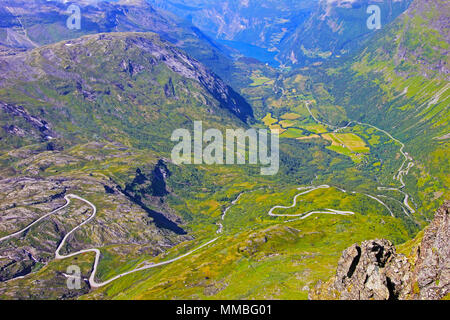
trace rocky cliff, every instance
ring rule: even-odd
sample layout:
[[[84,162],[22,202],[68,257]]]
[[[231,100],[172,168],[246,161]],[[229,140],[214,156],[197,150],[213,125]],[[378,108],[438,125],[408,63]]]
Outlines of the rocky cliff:
[[[335,277],[324,283],[320,281],[310,292],[309,299],[316,299],[367,300],[371,299],[378,300],[404,300],[411,299],[436,300],[448,297],[450,290],[450,221],[449,217],[450,201],[447,201],[437,212],[433,221],[417,238],[402,246],[406,251],[410,250],[410,254],[397,253],[394,245],[386,240],[376,240],[364,241],[361,245],[355,244],[344,251],[339,261]]]

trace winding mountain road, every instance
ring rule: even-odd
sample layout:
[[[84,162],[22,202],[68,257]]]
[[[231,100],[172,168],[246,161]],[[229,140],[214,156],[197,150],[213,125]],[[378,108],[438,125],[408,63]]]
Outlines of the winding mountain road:
[[[62,210],[68,206],[72,199],[76,199],[89,205],[92,209],[92,213],[89,218],[78,225],[65,235],[58,246],[55,252],[55,259],[60,260],[65,259],[86,253],[95,253],[95,258],[91,274],[89,279],[89,283],[92,288],[97,288],[102,287],[120,278],[133,273],[169,264],[188,256],[218,240],[219,236],[186,253],[169,260],[153,264],[145,265],[120,274],[106,281],[98,283],[95,279],[101,256],[100,250],[96,248],[87,249],[64,255],[59,253],[67,242],[69,237],[76,231],[94,219],[98,210],[95,205],[89,201],[79,196],[73,194],[69,194],[64,197],[66,204],[41,217],[24,228],[12,234],[0,238],[0,242],[22,234],[44,219]],[[378,187],[378,190],[395,191],[401,192],[404,196],[403,204],[407,207],[410,212],[414,213],[416,211],[408,204],[409,195],[402,190],[405,186],[403,179],[404,176],[408,175],[409,171],[414,165],[413,160],[408,154],[404,152],[405,145],[384,130],[372,125],[355,121],[351,121],[344,127],[340,128],[321,121],[314,116],[309,107],[309,103],[305,103],[310,114],[316,122],[335,129],[335,133],[350,126],[352,122],[371,127],[386,134],[391,139],[401,145],[400,152],[403,156],[404,160],[393,179],[398,180],[401,184],[400,188],[386,187]],[[300,217],[297,219],[305,219],[314,214],[354,215],[355,213],[351,211],[344,211],[326,208],[321,211],[313,211],[296,214],[275,214],[273,210],[280,209],[288,209],[296,207],[298,198],[315,190],[322,189],[329,189],[330,185],[319,185],[321,186],[300,187],[301,193],[295,195],[292,206],[284,206],[278,205],[271,208],[268,212],[269,216],[278,217]],[[241,192],[237,197],[223,212],[220,219],[224,221],[226,215],[230,208],[235,205],[246,192]],[[364,194],[380,203],[394,216],[390,208],[382,201],[378,198],[368,194]],[[219,227],[216,233],[220,235],[223,231],[223,223],[217,223]],[[345,189],[336,188],[342,192],[347,192]],[[410,161],[406,167],[403,166]],[[402,208],[407,215],[406,210],[402,207]],[[24,277],[19,277],[11,280],[13,280]]]
[[[349,121],[345,127],[338,127],[322,121],[315,117],[310,109],[309,102],[306,102],[305,105],[308,111],[311,116],[316,122],[334,129],[334,133],[345,129],[349,127],[351,123],[356,123],[363,126],[368,126],[385,134],[392,140],[400,145],[400,152],[404,158],[404,160],[394,176],[393,179],[399,181],[401,184],[400,188],[386,187],[379,186],[381,187],[376,188],[381,191],[398,191],[404,195],[403,205],[408,209],[410,213],[415,213],[415,209],[410,206],[409,201],[409,195],[402,190],[405,186],[403,179],[404,176],[408,175],[410,170],[414,165],[412,157],[404,151],[405,144],[399,140],[395,138],[388,132],[384,130],[373,125],[352,120],[353,121]],[[390,212],[392,216],[394,216],[391,210],[382,202],[378,199],[374,198],[375,199],[386,207],[387,207]],[[404,167],[407,162],[409,162],[405,169]],[[374,196],[366,195],[372,197]]]
[[[68,238],[77,230],[95,218],[97,211],[97,209],[95,205],[89,201],[79,196],[73,194],[69,194],[64,197],[66,204],[43,216],[21,230],[10,235],[4,237],[0,239],[0,242],[19,235],[28,230],[35,224],[65,208],[69,205],[72,199],[76,199],[86,203],[92,208],[92,214],[88,219],[78,225],[65,235],[55,252],[55,259],[58,260],[66,259],[72,257],[85,253],[95,253],[95,258],[92,271],[89,279],[89,283],[92,288],[98,288],[106,285],[124,276],[137,272],[153,268],[172,263],[190,255],[204,247],[216,241],[218,237],[213,239],[190,251],[175,258],[165,261],[137,268],[120,274],[106,281],[99,283],[95,281],[95,278],[100,260],[101,254],[100,250],[96,248],[82,250],[66,255],[61,255],[60,252],[66,243]],[[24,277],[18,277],[10,280],[15,280]]]
[[[316,187],[315,186],[303,187],[297,188],[297,190],[306,190],[294,196],[293,203],[291,206],[284,206],[278,205],[271,208],[268,213],[269,216],[278,217],[302,217],[299,219],[304,219],[314,214],[324,214],[347,215],[353,215],[357,213],[351,211],[345,211],[327,208],[323,210],[327,211],[312,211],[296,214],[275,214],[273,210],[280,209],[288,209],[293,208],[297,206],[297,201],[298,197],[319,189],[327,189],[332,187],[328,185],[321,185]],[[394,216],[392,212],[388,206],[382,201],[378,198],[374,196],[367,194],[362,194],[378,202],[384,206],[389,212],[393,216]],[[334,187],[338,190],[344,193],[348,193],[345,189]],[[356,194],[356,191],[351,193]]]
[[[30,228],[46,218],[52,215],[68,206],[70,202],[71,201],[66,198],[65,196],[66,204],[61,207],[56,209],[49,213],[36,220],[26,227],[12,234],[0,238],[0,242],[7,240],[13,237],[17,236],[30,229]]]
[[[302,216],[306,214],[312,213],[313,212],[290,215],[288,214],[274,214],[273,211],[277,209],[287,209],[294,208],[297,204],[297,198],[301,196],[309,193],[315,190],[320,189],[330,188],[330,186],[328,185],[323,185],[316,187],[310,186],[312,187],[301,187],[296,189],[299,190],[307,190],[300,193],[295,196],[294,195],[293,204],[290,206],[284,206],[278,205],[271,208],[268,213],[269,216],[278,217],[284,217],[288,216],[293,217]],[[323,212],[315,211],[315,213],[330,213],[328,212]]]
[[[236,205],[243,195],[248,193],[255,192],[255,191],[263,189],[264,188],[259,188],[254,190],[248,191],[244,191],[238,194],[238,196],[233,200],[229,206],[224,209],[221,216],[221,220],[224,221],[227,213],[234,205]],[[218,227],[217,234],[221,234],[223,231],[223,224],[219,222],[217,223]]]

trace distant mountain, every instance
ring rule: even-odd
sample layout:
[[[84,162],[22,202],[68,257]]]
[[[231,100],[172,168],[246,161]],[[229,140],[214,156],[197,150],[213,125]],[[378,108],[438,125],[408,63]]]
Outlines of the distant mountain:
[[[228,58],[228,50],[214,42],[191,24],[167,12],[162,13],[156,10],[146,0],[125,0],[115,1],[77,0],[69,2],[62,1],[32,0],[0,0],[0,54],[9,54],[64,40],[77,38],[83,35],[107,32],[156,32],[164,39],[184,50],[223,77],[227,76],[233,67],[232,60]],[[71,13],[67,11],[71,3],[80,6],[81,20],[80,29],[69,29],[66,24]]]
[[[186,0],[148,0],[154,5],[190,21],[209,36],[235,49],[242,54],[272,64],[279,64],[275,59],[282,41],[306,21],[317,5],[317,0],[270,0],[266,1],[254,0],[196,0],[192,1]]]
[[[93,135],[118,139],[123,143],[149,147],[160,151],[168,149],[167,143],[173,130],[191,124],[194,119],[215,122],[218,126],[240,122],[252,117],[252,109],[242,98],[207,68],[155,34],[149,33],[112,33],[86,36],[78,39],[41,47],[19,54],[2,58],[2,73],[0,77],[1,126],[11,129],[3,131],[0,145],[5,149],[33,141],[58,138],[89,140]],[[67,129],[76,124],[77,130]]]
[[[193,1],[177,0],[148,0],[153,4],[158,7],[171,12],[190,21],[209,36],[236,49],[242,54],[275,65],[305,65],[312,62],[321,61],[348,53],[360,48],[363,42],[372,36],[374,31],[367,28],[367,20],[370,15],[366,12],[369,6],[375,4],[381,8],[381,19],[383,27],[390,23],[401,13],[406,10],[412,0],[380,0],[376,1],[362,0],[302,0],[294,1],[272,0],[268,1],[248,0],[227,0],[223,1],[197,0]]]
[[[307,18],[314,7],[316,1],[310,0],[303,0],[297,1],[287,0],[271,0],[267,1],[251,0],[228,0],[224,1],[214,0],[210,1],[206,0],[196,0],[192,1],[180,0],[150,0],[154,5],[174,13],[190,21],[208,35],[217,39],[245,43],[267,49],[275,49],[285,34],[291,32]]]
[[[297,27],[295,31],[284,39],[280,45],[280,53],[277,58],[287,64],[299,64],[303,65],[313,62],[340,56],[351,53],[360,48],[362,44],[370,38],[378,30],[370,30],[367,26],[367,21],[371,14],[366,12],[370,5],[376,5],[380,8],[381,24],[381,28],[385,28],[391,22],[400,14],[406,10],[412,0],[381,0],[377,1],[367,0],[320,0],[318,6],[309,18],[305,23]]]
[[[442,157],[439,150],[449,143],[448,128],[450,97],[450,59],[449,55],[450,43],[450,27],[448,23],[450,8],[447,1],[437,0],[415,0],[409,9],[392,24],[377,34],[357,56],[342,67],[333,70],[333,81],[332,91],[337,98],[336,103],[344,105],[353,118],[369,120],[391,130],[395,134],[410,144],[410,148],[417,148],[417,154],[433,162]],[[446,161],[447,171],[449,161]],[[424,150],[435,151],[430,153]]]

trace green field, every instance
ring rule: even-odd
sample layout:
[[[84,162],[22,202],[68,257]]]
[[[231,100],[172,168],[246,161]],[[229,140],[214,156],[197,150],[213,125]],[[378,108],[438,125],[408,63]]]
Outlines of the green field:
[[[322,137],[332,142],[332,146],[340,146],[344,148],[348,149],[352,152],[359,153],[370,153],[370,148],[366,146],[366,143],[358,136],[352,133],[331,133],[329,134],[323,134]]]

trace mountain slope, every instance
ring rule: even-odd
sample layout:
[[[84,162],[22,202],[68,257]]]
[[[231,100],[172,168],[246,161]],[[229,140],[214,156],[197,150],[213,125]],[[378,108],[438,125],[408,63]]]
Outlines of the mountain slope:
[[[322,83],[322,87],[326,88],[327,94],[317,94],[318,111],[325,110],[328,105],[343,106],[349,119],[372,124],[381,127],[406,144],[405,150],[418,161],[412,169],[412,174],[405,184],[422,193],[419,201],[423,204],[438,199],[437,205],[448,197],[449,174],[449,135],[450,104],[449,51],[450,45],[448,17],[450,8],[447,1],[435,0],[413,2],[408,10],[387,28],[383,29],[358,54],[339,66],[329,64],[323,68],[316,68],[310,72],[316,85]]]
[[[246,108],[221,81],[197,62],[154,34],[128,33],[91,35],[38,48],[1,59],[2,72],[0,95],[2,103],[2,153],[0,157],[0,181],[7,191],[0,202],[4,220],[8,222],[0,234],[6,236],[11,228],[18,230],[64,204],[63,195],[76,194],[98,206],[98,216],[76,232],[63,249],[63,254],[97,247],[101,254],[96,280],[102,282],[139,267],[180,257],[201,245],[218,237],[217,242],[171,264],[130,274],[98,290],[84,286],[82,291],[68,291],[64,276],[68,265],[79,264],[84,277],[90,277],[94,258],[91,252],[64,260],[54,260],[55,244],[89,215],[90,207],[76,200],[64,211],[38,223],[28,232],[0,244],[1,279],[9,279],[26,274],[26,278],[0,283],[0,297],[74,298],[86,293],[111,299],[122,294],[136,298],[261,297],[306,297],[308,285],[319,275],[328,275],[340,251],[352,242],[378,235],[400,242],[407,239],[410,229],[401,216],[393,218],[380,203],[362,194],[345,193],[334,187],[316,190],[294,210],[303,212],[319,208],[332,208],[355,211],[355,215],[321,215],[290,223],[288,218],[267,215],[272,206],[291,203],[300,186],[308,185],[317,178],[352,168],[354,186],[370,187],[374,183],[347,158],[334,154],[322,144],[303,144],[288,139],[280,143],[280,173],[273,177],[263,177],[255,166],[177,166],[167,160],[171,147],[170,135],[175,128],[192,128],[192,120],[202,120],[205,127],[223,129],[247,126],[238,116],[246,113]],[[248,276],[248,268],[258,267],[252,278]],[[294,285],[286,290],[281,279]],[[140,288],[135,292],[129,291],[131,284]],[[264,279],[264,291],[256,279]],[[222,219],[223,212],[231,206],[230,212]],[[224,236],[217,234],[221,223]],[[165,284],[174,282],[168,290]]]
[[[247,127],[246,120],[252,121],[252,110],[244,100],[201,64],[154,33],[99,33],[0,57],[0,239],[40,218],[45,217],[25,232],[0,242],[0,298],[5,299],[19,298],[176,299],[305,299],[317,279],[328,279],[334,271],[341,252],[351,244],[384,237],[397,246],[409,240],[432,218],[434,207],[448,198],[448,133],[447,75],[445,3],[436,0],[416,3],[392,25],[375,34],[376,43],[367,44],[357,55],[339,64],[332,62],[286,71],[265,67],[251,59],[240,59],[238,63],[246,73],[237,75],[247,79],[242,92],[257,107],[255,128],[282,129],[280,144],[280,170],[276,176],[261,176],[258,166],[177,165],[170,162],[171,134],[177,128],[192,129],[192,121],[202,120],[205,127],[221,129]],[[66,283],[67,266],[80,266],[84,279],[91,276],[95,257],[92,250],[63,260],[55,259],[55,251],[62,238],[92,214],[92,207],[75,198],[68,207],[50,214],[63,205],[67,194],[78,195],[98,207],[97,216],[67,238],[61,254],[94,248],[100,251],[100,262],[94,280],[102,282],[120,275],[125,275],[99,289],[83,282],[82,290],[68,290]],[[135,1],[122,1],[123,5],[141,6]],[[416,86],[426,88],[417,94]]]
[[[91,35],[42,47],[1,58],[0,95],[0,152],[1,218],[0,236],[4,236],[27,225],[64,204],[63,196],[72,193],[82,195],[98,205],[100,210],[95,224],[77,233],[63,249],[63,253],[95,247],[102,248],[105,264],[100,267],[100,278],[114,271],[114,264],[128,256],[133,260],[141,255],[156,256],[184,241],[193,239],[185,229],[185,220],[165,205],[163,199],[167,193],[161,180],[165,174],[164,163],[157,160],[170,154],[172,132],[179,128],[191,128],[193,120],[203,120],[205,124],[218,128],[246,126],[245,121],[253,115],[250,106],[219,78],[201,64],[153,33],[112,33]],[[0,241],[0,279],[4,281],[35,272],[52,261],[54,252],[63,235],[83,221],[90,207],[75,200],[66,212],[44,220],[20,237]],[[67,289],[61,287],[55,294],[64,295]],[[106,170],[109,177],[97,171]],[[143,174],[138,167],[146,168]]]
[[[354,52],[360,48],[367,40],[371,38],[376,30],[369,30],[366,22],[370,15],[366,11],[370,5],[377,5],[380,9],[382,28],[386,28],[398,15],[406,10],[412,0],[389,0],[383,1],[355,0],[350,1],[330,0],[320,0],[316,9],[305,23],[296,29],[292,34],[285,38],[280,46],[281,50],[277,58],[287,64],[299,64],[303,65],[314,62],[324,60]]]
[[[77,38],[83,35],[107,32],[154,32],[208,66],[223,77],[227,76],[229,71],[233,68],[232,62],[227,56],[227,50],[212,41],[191,24],[170,14],[157,11],[145,0],[96,1],[77,0],[67,3],[63,1],[31,0],[0,0],[0,48],[6,55],[19,50],[24,50],[65,40]],[[71,29],[65,26],[70,14],[66,11],[71,3],[79,5],[81,16],[81,29]]]
[[[0,100],[2,104],[2,126],[11,128],[10,133],[3,131],[2,145],[6,148],[13,147],[13,137],[21,137],[22,130],[36,133],[32,135],[25,135],[24,139],[30,138],[34,141],[52,138],[42,128],[42,123],[56,132],[54,137],[77,138],[85,141],[94,134],[100,136],[118,140],[126,144],[151,146],[156,149],[170,139],[171,132],[191,119],[201,119],[223,123],[232,123],[231,113],[245,121],[252,116],[251,107],[234,91],[197,61],[192,59],[154,34],[128,33],[90,35],[79,39],[38,48],[34,50],[2,59],[2,75],[0,81]]]

